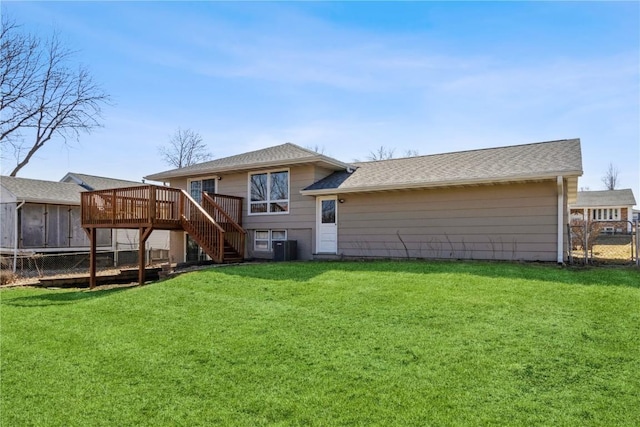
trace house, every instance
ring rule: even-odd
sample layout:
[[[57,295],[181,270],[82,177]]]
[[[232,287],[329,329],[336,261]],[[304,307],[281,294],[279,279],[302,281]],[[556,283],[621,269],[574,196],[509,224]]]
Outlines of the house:
[[[632,229],[633,215],[633,207],[636,203],[634,195],[631,189],[622,189],[620,190],[588,191],[578,191],[576,202],[570,205],[571,218],[574,219],[594,221],[601,223],[604,231],[612,234],[619,233],[630,233]]]
[[[169,187],[149,187],[155,201],[163,204],[162,219],[158,217],[159,204],[141,222],[171,229],[171,258],[176,261],[186,261],[191,255],[188,249],[206,241],[204,232],[197,232],[208,222],[214,222],[220,238],[210,237],[207,251],[223,262],[229,243],[223,229],[233,223],[230,235],[243,237],[236,250],[244,258],[272,258],[274,244],[296,240],[298,259],[331,258],[433,258],[550,261],[561,263],[567,258],[568,205],[576,202],[578,177],[582,174],[580,139],[555,141],[370,162],[347,163],[289,143],[150,175],[147,179],[166,183]],[[101,218],[103,207],[121,203],[107,195],[86,193],[87,199],[83,204],[89,213],[86,227],[101,227],[110,220]],[[223,199],[232,202],[235,213],[227,215],[221,204]],[[127,212],[131,226],[135,226],[135,213]],[[169,194],[167,188],[174,188],[177,192]]]
[[[90,242],[82,226],[80,200],[82,191],[143,185],[137,182],[70,173],[65,176],[61,182],[4,176],[0,177],[0,215],[2,219],[0,229],[0,254],[16,257],[19,254],[56,254],[89,251]],[[138,236],[128,230],[114,230],[104,229],[97,233],[97,247],[103,251],[113,251],[116,258],[118,254],[128,256],[120,251],[134,252],[138,250]],[[168,258],[168,232],[157,232],[147,243],[157,251],[165,251]],[[154,252],[158,256],[162,256],[162,252]]]
[[[1,241],[0,249],[5,253],[16,250],[43,251],[47,252],[86,249],[89,243],[85,232],[81,229],[80,208],[80,192],[84,189],[76,184],[3,176],[0,179],[0,200],[2,216]],[[98,244],[101,247],[111,247],[111,234],[101,233]]]

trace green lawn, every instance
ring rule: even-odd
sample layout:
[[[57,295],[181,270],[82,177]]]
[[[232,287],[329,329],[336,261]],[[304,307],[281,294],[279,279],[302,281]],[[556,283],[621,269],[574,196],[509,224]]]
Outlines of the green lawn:
[[[191,273],[149,286],[96,291],[18,289],[1,291],[1,426],[89,426],[334,425],[435,426],[458,425],[639,426],[640,414],[640,272],[636,269],[564,269],[553,266],[468,262],[308,262],[226,267]]]

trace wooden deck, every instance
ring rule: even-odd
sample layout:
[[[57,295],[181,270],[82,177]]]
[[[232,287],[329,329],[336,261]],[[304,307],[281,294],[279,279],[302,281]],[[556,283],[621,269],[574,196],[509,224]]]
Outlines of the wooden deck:
[[[242,227],[242,197],[202,193],[202,204],[198,203],[184,190],[154,185],[139,186],[86,192],[81,193],[82,226],[88,234],[91,246],[90,269],[91,287],[95,286],[96,229],[101,228],[139,229],[139,282],[144,283],[144,267],[145,261],[144,244],[153,230],[183,230],[189,233],[213,260],[220,263],[231,253],[235,262],[244,256],[246,231]]]
[[[182,230],[181,219],[184,212],[184,196],[181,190],[174,188],[148,185],[144,186],[85,192],[81,194],[82,220],[82,228],[128,228],[151,227],[157,229]]]

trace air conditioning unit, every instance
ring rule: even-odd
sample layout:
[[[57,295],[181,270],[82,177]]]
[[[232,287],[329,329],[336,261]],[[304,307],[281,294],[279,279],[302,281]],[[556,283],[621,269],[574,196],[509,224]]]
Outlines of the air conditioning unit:
[[[297,240],[287,240],[285,241],[276,241],[272,242],[274,254],[273,261],[286,261],[297,260]]]

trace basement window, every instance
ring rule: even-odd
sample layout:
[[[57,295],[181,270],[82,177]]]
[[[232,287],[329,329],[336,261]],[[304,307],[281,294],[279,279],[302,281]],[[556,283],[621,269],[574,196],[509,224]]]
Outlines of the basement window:
[[[273,242],[278,241],[283,241],[287,239],[287,230],[256,230],[255,233],[254,243],[254,247],[255,251],[259,251],[268,252],[272,250],[272,246]]]

